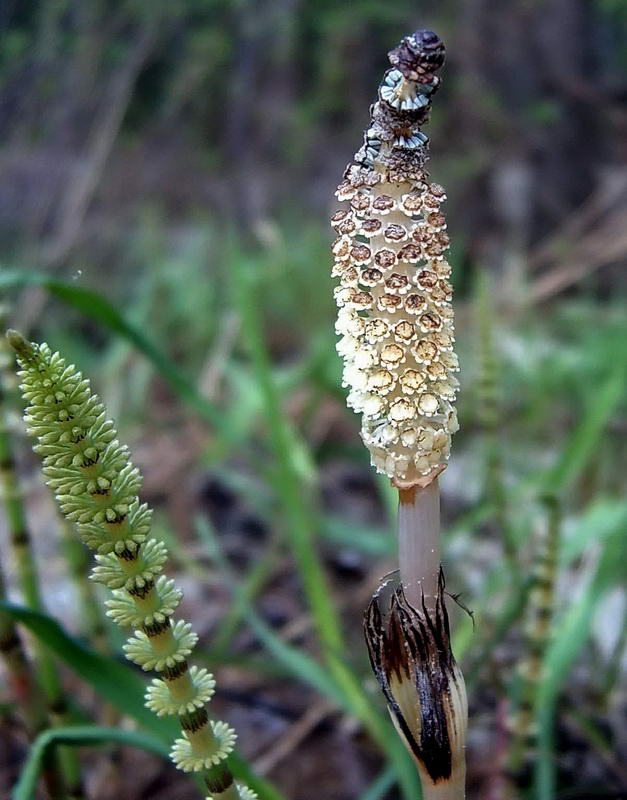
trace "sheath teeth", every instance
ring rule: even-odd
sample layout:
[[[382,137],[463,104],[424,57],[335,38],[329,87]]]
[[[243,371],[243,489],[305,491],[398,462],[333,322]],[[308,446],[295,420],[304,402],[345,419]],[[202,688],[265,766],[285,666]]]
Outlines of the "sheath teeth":
[[[400,147],[408,149],[416,149],[421,147],[428,141],[428,137],[418,130],[417,132],[408,137],[403,135],[398,136],[394,141],[393,146],[396,147]]]
[[[413,81],[406,79],[399,70],[393,69],[386,76],[380,88],[379,93],[380,99],[396,109],[402,111],[416,111],[428,105],[430,101],[429,95],[420,92],[417,84]],[[369,129],[366,135],[370,134],[372,129]],[[420,87],[424,90],[425,87]]]

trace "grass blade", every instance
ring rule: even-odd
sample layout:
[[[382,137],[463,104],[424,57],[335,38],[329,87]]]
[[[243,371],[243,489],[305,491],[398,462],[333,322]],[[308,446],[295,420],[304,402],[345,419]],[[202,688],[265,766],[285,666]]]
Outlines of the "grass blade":
[[[587,411],[564,447],[559,459],[542,481],[543,490],[558,493],[571,485],[585,467],[590,457],[597,447],[603,433],[623,398],[625,385],[625,363],[620,360],[599,391],[594,393]]]
[[[85,746],[94,746],[111,743],[139,748],[168,759],[168,748],[158,740],[143,733],[115,728],[95,726],[71,726],[48,730],[39,735],[32,745],[18,782],[13,790],[12,800],[31,800],[36,796],[37,786],[47,755],[51,749],[59,745],[76,747]]]
[[[386,753],[394,767],[405,797],[410,800],[420,796],[419,780],[412,762],[385,719],[379,714],[364,691],[360,681],[343,658],[344,642],[338,616],[314,542],[316,527],[309,502],[310,487],[300,479],[298,465],[295,460],[294,433],[286,419],[272,371],[270,358],[266,348],[256,295],[254,273],[244,261],[238,259],[234,275],[236,300],[246,343],[259,387],[263,397],[263,411],[276,464],[274,486],[282,506],[289,534],[288,539],[304,589],[329,671],[351,708],[353,715],[363,723],[372,737]]]
[[[327,672],[311,657],[283,641],[255,610],[244,588],[238,582],[223,552],[219,542],[205,519],[198,517],[196,521],[196,528],[211,557],[215,560],[223,574],[228,577],[228,583],[234,597],[246,609],[246,621],[269,653],[289,671],[293,676],[314,688],[350,713],[352,709],[347,705],[345,696],[338,688]]]
[[[23,607],[6,603],[0,605],[1,609],[25,626],[44,644],[85,681],[95,688],[97,692],[114,706],[133,718],[162,741],[169,742],[178,732],[177,726],[157,717],[143,705],[143,695],[145,688],[145,681],[129,667],[87,648],[67,633],[56,620],[44,614],[32,611]]]
[[[569,609],[556,628],[555,638],[547,653],[544,663],[544,675],[536,699],[536,716],[538,723],[538,751],[535,763],[534,786],[534,800],[552,800],[555,796],[556,783],[553,732],[556,707],[560,692],[575,662],[589,637],[595,611],[601,600],[617,581],[624,582],[627,571],[627,541],[621,524],[608,539],[595,574],[586,586],[580,597]]]
[[[0,602],[0,610],[7,613],[16,620],[23,624],[73,670],[116,708],[134,719],[160,741],[169,744],[179,735],[180,729],[173,721],[158,717],[145,707],[143,698],[147,682],[131,668],[86,648],[66,632],[57,621],[47,616],[16,605]],[[243,758],[236,755],[230,757],[228,763],[236,777],[247,782],[259,795],[262,800],[284,800],[271,784],[255,775]]]
[[[220,413],[207,399],[200,394],[192,382],[185,377],[174,363],[157,347],[150,340],[139,327],[125,319],[109,301],[96,292],[77,286],[70,285],[57,280],[46,274],[19,270],[7,270],[0,275],[0,289],[27,286],[40,286],[63,302],[84,314],[125,339],[132,344],[153,364],[156,369],[177,393],[202,417],[220,431],[221,435],[228,439],[231,431],[226,419]]]

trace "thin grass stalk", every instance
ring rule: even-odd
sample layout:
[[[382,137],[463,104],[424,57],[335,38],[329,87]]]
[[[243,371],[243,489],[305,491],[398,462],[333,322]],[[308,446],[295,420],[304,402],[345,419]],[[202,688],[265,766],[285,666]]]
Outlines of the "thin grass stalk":
[[[272,448],[276,458],[276,484],[279,489],[289,525],[288,542],[292,548],[312,614],[314,625],[327,658],[342,652],[343,640],[338,616],[321,563],[313,545],[314,532],[308,494],[303,493],[294,463],[291,436],[284,418],[284,413],[271,372],[270,360],[264,344],[263,330],[250,276],[240,267],[236,283],[239,310],[242,315],[242,325],[264,403],[264,410]]]
[[[534,559],[532,580],[528,603],[525,648],[524,656],[518,665],[519,700],[512,718],[512,734],[510,752],[510,767],[512,774],[520,779],[523,772],[532,764],[537,746],[536,696],[544,674],[542,670],[545,654],[550,643],[555,605],[555,588],[557,577],[561,522],[561,512],[556,497],[545,497],[544,502],[546,510],[546,520],[539,530]]]
[[[407,800],[414,800],[417,787],[406,767],[406,760],[390,739],[387,725],[376,713],[357,678],[343,658],[344,640],[339,618],[314,542],[315,528],[309,502],[309,488],[301,486],[294,462],[291,435],[272,373],[270,361],[264,342],[263,329],[250,275],[239,264],[235,284],[238,306],[242,319],[242,327],[264,401],[263,407],[277,469],[276,484],[280,496],[289,530],[287,541],[291,548],[301,579],[325,661],[333,678],[340,689],[346,696],[357,717],[364,725],[373,739],[385,752],[393,765]]]
[[[32,548],[16,466],[12,444],[6,422],[7,416],[2,390],[0,386],[0,459],[4,506],[9,536],[9,541],[18,583],[25,605],[36,611],[43,611],[44,605],[40,589],[36,561]],[[50,691],[59,691],[50,685]]]
[[[476,279],[475,290],[475,310],[477,331],[478,375],[476,390],[476,411],[485,450],[484,496],[492,502],[494,509],[494,520],[502,540],[504,553],[514,588],[520,584],[520,574],[517,561],[517,548],[509,522],[506,490],[504,480],[503,448],[500,434],[503,417],[503,411],[499,389],[498,376],[500,371],[494,335],[495,313],[494,304],[486,271],[479,271]]]
[[[624,609],[621,627],[615,644],[610,655],[607,667],[601,684],[602,694],[602,707],[609,711],[620,683],[625,655],[627,648],[627,609]]]
[[[152,681],[146,693],[146,706],[159,715],[177,716],[184,735],[175,741],[170,757],[181,771],[197,773],[208,787],[212,800],[254,800],[256,793],[235,783],[225,761],[234,748],[235,732],[224,723],[210,720],[206,706],[213,695],[215,683],[210,673],[187,663],[198,637],[187,622],[172,619],[183,594],[173,582],[161,574],[168,555],[164,543],[150,536],[151,511],[139,501],[140,476],[125,447],[119,444],[113,423],[106,418],[106,410],[81,373],[46,345],[35,345],[11,330],[7,336],[18,357],[29,433],[38,440],[35,449],[43,458],[43,471],[49,486],[53,489],[61,512],[72,522],[84,543],[97,553],[92,579],[112,589],[112,599],[107,600],[108,614],[119,626],[136,629],[124,647],[127,658],[147,670],[156,670],[161,677]]]

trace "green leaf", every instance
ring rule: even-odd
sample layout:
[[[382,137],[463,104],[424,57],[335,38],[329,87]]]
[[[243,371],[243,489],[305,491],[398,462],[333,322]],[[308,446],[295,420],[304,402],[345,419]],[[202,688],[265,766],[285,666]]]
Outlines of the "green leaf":
[[[605,497],[596,496],[572,525],[567,525],[560,550],[560,560],[563,565],[569,564],[582,555],[587,547],[602,543],[620,527],[627,530],[627,502]]]
[[[345,642],[339,617],[330,592],[326,575],[316,544],[316,536],[320,526],[311,497],[311,481],[307,481],[302,453],[307,450],[305,441],[299,440],[282,407],[282,395],[277,385],[265,339],[262,320],[257,300],[258,288],[255,277],[260,273],[253,262],[236,259],[236,268],[233,272],[235,298],[241,319],[244,338],[263,401],[263,412],[276,467],[272,481],[284,515],[288,542],[301,580],[329,674],[349,705],[354,716],[362,722],[372,737],[385,752],[393,764],[405,798],[415,798],[419,790],[419,783],[413,763],[399,741],[394,738],[389,723],[378,711],[364,690],[361,680],[352,669],[346,657]]]
[[[134,719],[153,734],[160,742],[171,743],[180,733],[179,725],[172,720],[158,717],[145,707],[143,698],[147,682],[131,668],[86,648],[67,633],[57,621],[46,615],[18,606],[0,602],[0,611],[4,611],[23,624],[56,655],[116,708]],[[248,784],[257,792],[262,800],[284,800],[271,784],[255,775],[242,757],[233,754],[228,761],[234,775]]]
[[[176,723],[158,717],[145,707],[143,699],[146,682],[129,667],[87,648],[67,633],[56,620],[44,614],[32,611],[23,607],[6,603],[0,603],[0,608],[26,627],[60,659],[89,684],[95,688],[99,695],[121,711],[134,719],[161,740],[167,742],[172,740],[179,733]]]
[[[553,751],[553,733],[555,712],[559,694],[567,679],[573,665],[589,638],[596,609],[603,598],[616,583],[623,584],[627,575],[627,539],[624,534],[623,524],[619,524],[607,541],[594,576],[588,582],[578,598],[555,627],[555,637],[544,658],[543,675],[536,698],[536,716],[538,723],[538,751],[535,763],[534,796],[535,800],[552,800],[555,796],[555,759]]]
[[[91,290],[63,283],[46,274],[17,270],[6,270],[0,276],[0,289],[24,286],[40,286],[65,303],[106,327],[131,343],[150,360],[157,370],[178,394],[201,416],[213,425],[228,440],[231,429],[222,415],[196,388],[180,371],[177,366],[154,345],[141,329],[124,318],[111,303],[99,294]]]
[[[626,366],[623,361],[619,361],[602,386],[599,391],[595,392],[589,403],[589,407],[564,447],[557,462],[542,479],[541,483],[543,491],[559,492],[572,484],[585,467],[590,457],[597,446],[602,435],[624,396]]]
[[[32,800],[36,795],[38,781],[48,752],[55,746],[62,745],[75,747],[86,746],[93,746],[112,743],[139,748],[168,759],[168,749],[158,740],[139,732],[96,726],[72,726],[47,730],[40,734],[33,743],[17,784],[13,789],[12,800]]]
[[[333,515],[328,515],[321,520],[323,527],[321,533],[328,542],[334,545],[360,551],[370,556],[388,556],[395,551],[396,543],[391,535],[383,529],[363,524]]]

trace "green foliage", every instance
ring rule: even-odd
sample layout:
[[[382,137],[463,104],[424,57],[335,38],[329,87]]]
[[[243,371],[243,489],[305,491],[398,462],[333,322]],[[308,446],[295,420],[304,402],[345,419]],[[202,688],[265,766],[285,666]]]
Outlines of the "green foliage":
[[[85,336],[77,353],[105,393],[121,399],[123,428],[128,434],[140,430],[147,440],[164,426],[150,411],[165,385],[176,440],[183,436],[186,421],[206,426],[206,446],[191,469],[210,470],[273,534],[244,572],[231,564],[218,529],[214,534],[199,514],[198,538],[214,572],[172,534],[166,539],[174,559],[200,584],[204,578],[221,582],[234,610],[213,649],[199,651],[207,665],[214,659],[277,677],[316,692],[362,724],[378,744],[386,767],[365,798],[383,796],[391,781],[407,780],[412,771],[383,717],[381,704],[362,689],[367,670],[363,653],[349,645],[360,620],[339,613],[324,586],[329,576],[326,555],[338,551],[354,553],[374,570],[391,547],[386,507],[386,488],[368,484],[367,495],[377,513],[361,516],[324,500],[325,475],[339,464],[360,475],[369,475],[363,449],[355,446],[356,421],[344,411],[331,329],[333,313],[327,298],[327,269],[321,266],[323,237],[312,232],[299,236],[288,231],[252,259],[237,246],[223,244],[218,258],[227,265],[233,287],[220,286],[221,306],[208,320],[189,319],[189,328],[205,324],[205,339],[194,339],[194,354],[185,350],[187,335],[179,312],[155,316],[145,295],[135,293],[123,311],[86,287],[17,270],[0,276],[4,289],[34,284],[45,287],[51,300],[40,326],[48,338],[76,341],[75,330],[96,330],[100,337]],[[476,632],[465,614],[454,618],[454,646],[475,697],[486,691],[505,698],[512,691],[511,676],[498,655],[505,649],[520,656],[519,623],[528,601],[529,535],[539,516],[537,500],[549,487],[561,496],[565,514],[559,578],[578,587],[574,606],[570,595],[558,596],[556,635],[547,652],[546,671],[539,688],[543,705],[536,708],[541,744],[537,783],[546,798],[556,783],[554,731],[563,724],[563,709],[577,700],[581,713],[594,719],[598,704],[596,690],[608,697],[619,678],[594,648],[595,618],[609,592],[623,581],[618,531],[626,522],[621,478],[627,466],[616,436],[625,414],[623,365],[627,360],[625,304],[616,299],[600,312],[592,300],[562,301],[548,314],[525,313],[517,320],[505,318],[494,308],[494,329],[499,358],[501,479],[521,583],[515,588],[510,581],[494,534],[495,505],[490,495],[482,499],[477,465],[485,440],[477,415],[470,348],[478,332],[467,320],[463,296],[459,342],[462,352],[461,430],[442,490],[456,501],[446,534],[448,584],[475,611]],[[320,641],[329,642],[318,654],[287,641],[265,620],[258,603],[287,557],[293,560],[300,586],[307,586],[303,611],[316,622]],[[140,680],[128,667],[118,681],[119,664],[105,658],[97,677],[70,648],[71,658],[62,655],[101,696],[132,716],[139,711],[150,735],[166,739],[161,722],[142,707]],[[209,402],[199,387],[203,347],[219,355],[217,381]],[[174,309],[184,309],[197,277],[188,281],[166,280],[167,291],[155,294]],[[157,248],[138,256],[137,286],[146,286],[143,276],[176,262]],[[604,677],[574,697],[568,679],[575,661]],[[264,655],[241,655],[234,646],[245,627],[252,632]],[[235,319],[224,345],[220,320]],[[58,309],[72,309],[60,330]],[[317,433],[328,414],[331,434]],[[108,570],[107,552],[98,566]],[[55,629],[46,619],[40,630]],[[118,689],[105,680],[110,673]],[[174,329],[177,345],[170,350]],[[615,675],[605,687],[605,675]]]
[[[74,747],[96,746],[111,743],[139,748],[166,758],[168,754],[167,748],[157,740],[142,733],[98,726],[76,726],[59,728],[46,731],[39,735],[32,745],[18,782],[13,791],[12,800],[31,800],[36,796],[37,784],[49,751],[60,745],[68,745]]]
[[[447,584],[473,610],[476,624],[451,604],[454,648],[467,676],[480,741],[491,744],[500,734],[482,705],[499,706],[516,693],[512,674],[525,653],[520,621],[527,611],[533,530],[540,516],[538,499],[549,489],[564,509],[556,620],[534,711],[540,737],[533,800],[597,791],[557,769],[574,757],[559,750],[576,716],[584,733],[577,763],[593,760],[600,775],[616,742],[614,695],[622,677],[627,624],[605,611],[605,600],[624,589],[627,308],[620,264],[594,274],[570,293],[533,309],[512,295],[502,309],[495,289],[487,321],[494,341],[498,407],[491,430],[473,374],[479,333],[467,297],[477,259],[516,247],[518,237],[532,248],[553,228],[578,229],[599,198],[568,219],[598,176],[617,173],[611,160],[621,147],[621,82],[627,66],[627,3],[623,0],[563,3],[478,4],[472,15],[458,4],[374,0],[252,3],[245,0],[22,0],[0,4],[0,100],[4,180],[0,209],[0,293],[10,300],[16,326],[31,326],[92,378],[124,438],[155,471],[146,491],[157,506],[151,537],[149,513],[138,501],[128,507],[133,535],[103,541],[98,523],[82,521],[82,538],[98,551],[94,591],[110,585],[109,618],[134,628],[161,623],[175,611],[180,593],[162,573],[167,553],[205,600],[207,586],[230,601],[221,621],[207,609],[208,642],[196,650],[204,669],[220,664],[273,691],[276,684],[321,697],[360,732],[356,746],[374,780],[359,800],[417,795],[414,772],[370,687],[357,607],[394,551],[395,492],[371,478],[356,419],[346,412],[334,344],[327,233],[318,221],[337,168],[354,151],[389,45],[415,25],[432,26],[452,44],[440,103],[433,116],[433,177],[450,187],[454,276],[462,368],[461,421],[451,465],[443,477]],[[43,761],[51,750],[113,740],[159,752],[177,726],[145,709],[140,671],[100,653],[88,639],[78,641],[54,617],[16,606],[2,607],[80,682],[120,713],[147,733],[119,734],[93,726],[47,732],[36,741],[19,785],[30,800]],[[84,204],[87,213],[67,258],[48,264],[46,251],[66,222],[66,201],[93,164],[93,143],[100,132],[109,130],[108,155]],[[232,520],[208,525],[201,489],[211,476],[269,533],[231,557]],[[529,194],[522,193],[518,224],[495,204],[518,161],[529,169]],[[299,609],[300,638],[293,640],[267,616],[267,597],[276,602],[277,585]],[[282,798],[235,753],[228,767],[267,800]],[[65,463],[51,476],[74,517],[91,511],[69,492]],[[154,581],[158,601],[138,610],[126,591]],[[114,556],[119,545],[144,548],[129,574]],[[315,758],[318,731],[291,756],[293,763]],[[181,459],[174,486],[156,468]],[[567,46],[560,41],[562,9],[572,11]],[[127,99],[115,92],[125,74],[131,75]],[[576,254],[587,253],[596,230],[591,227]],[[146,664],[145,640],[138,636],[133,651]],[[48,609],[59,587],[42,584]],[[106,635],[121,649],[121,634],[111,626]],[[101,122],[119,113],[119,132]],[[596,209],[607,222],[621,208]],[[34,490],[28,516],[41,513]],[[128,471],[126,489],[137,491],[136,476]],[[162,686],[157,682],[150,695],[160,706]],[[35,562],[23,547],[26,576]]]
[[[194,409],[226,435],[228,431],[220,417],[214,410],[210,403],[200,396],[197,390],[180,372],[174,363],[146,337],[142,330],[128,321],[103,297],[94,292],[52,279],[48,275],[19,270],[4,270],[0,276],[0,289],[28,285],[41,286],[68,305],[88,315],[89,318],[103,325],[128,341],[147,357],[181,397],[188,401]]]
[[[18,606],[3,604],[2,608],[15,619],[24,625],[60,659],[98,692],[101,697],[135,720],[163,742],[169,742],[176,732],[176,725],[170,721],[157,717],[145,707],[143,700],[145,682],[135,671],[117,661],[99,654],[83,645],[67,633],[57,621],[50,617]]]
[[[127,658],[145,670],[156,670],[161,676],[147,691],[146,705],[159,715],[178,716],[183,736],[175,740],[170,754],[174,764],[184,772],[202,772],[210,788],[215,768],[220,765],[222,779],[227,773],[223,763],[235,747],[236,734],[225,722],[209,720],[205,706],[212,698],[214,683],[211,674],[188,666],[187,659],[199,639],[188,622],[170,619],[182,596],[171,581],[158,580],[166,559],[166,549],[157,539],[148,539],[151,515],[146,505],[139,502],[140,473],[130,460],[128,448],[119,444],[113,423],[106,418],[105,408],[78,370],[47,346],[30,343],[12,329],[6,335],[17,355],[22,393],[27,405],[25,415],[28,432],[38,441],[34,448],[43,458],[43,472],[61,510],[90,549],[99,552],[100,563],[92,577],[117,593],[108,606],[119,625],[139,625],[124,647]],[[230,793],[241,800],[255,800],[254,791],[234,785]]]
[[[554,718],[557,702],[574,663],[581,653],[589,638],[596,610],[609,591],[616,586],[625,586],[627,579],[627,542],[623,523],[612,532],[606,542],[596,570],[586,581],[581,594],[562,616],[557,625],[554,640],[546,655],[544,676],[535,699],[535,704],[538,723],[538,753],[535,762],[535,788],[537,800],[551,800],[555,795],[556,788],[554,738]]]
[[[269,355],[265,348],[258,306],[253,295],[254,285],[252,266],[245,262],[238,264],[235,274],[235,296],[256,377],[264,399],[263,408],[277,469],[273,479],[276,493],[281,502],[289,532],[288,539],[305,591],[328,669],[341,690],[354,713],[389,756],[393,763],[407,800],[417,795],[420,789],[413,765],[390,737],[389,724],[374,711],[358,680],[342,656],[342,634],[340,623],[314,542],[315,525],[312,507],[305,498],[295,459],[300,449],[295,444],[295,435],[287,421],[281,405],[281,397],[274,382]]]

